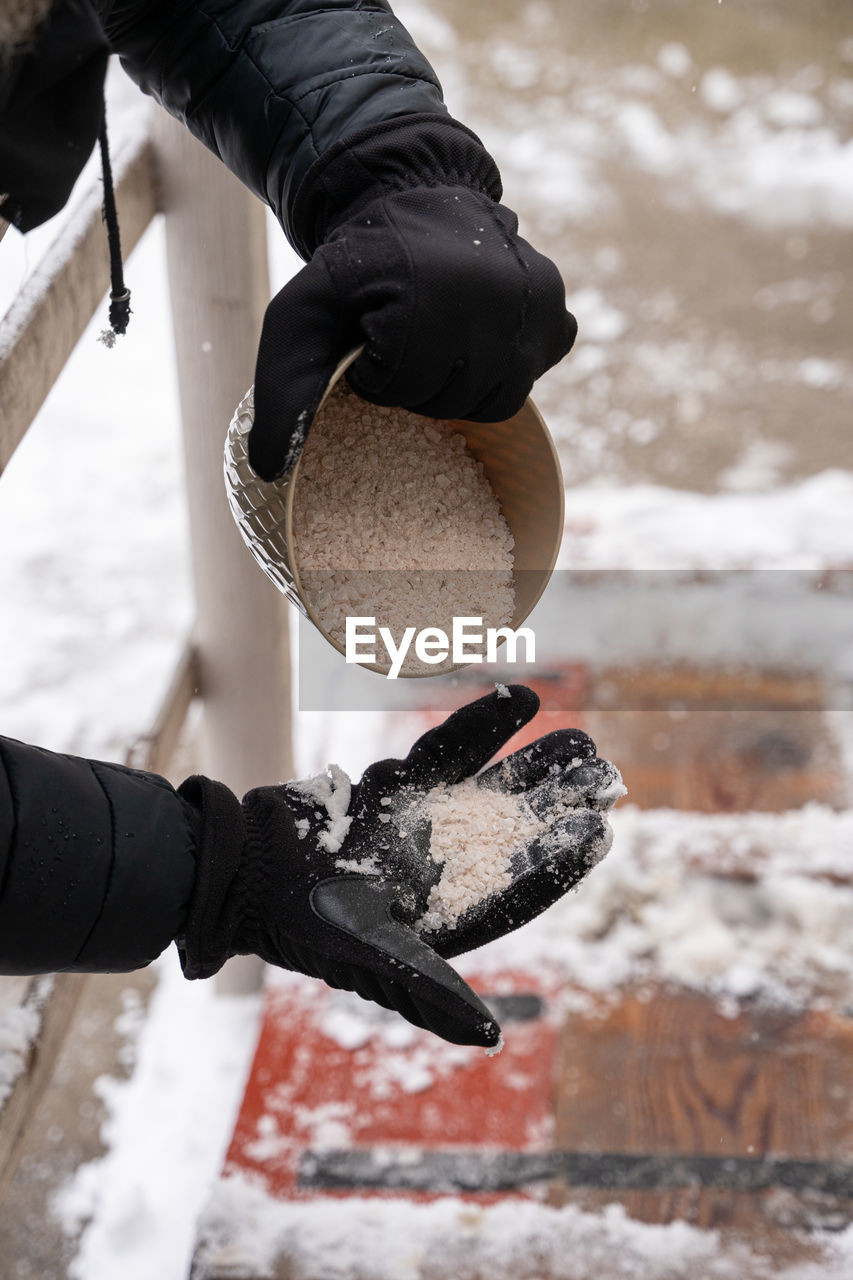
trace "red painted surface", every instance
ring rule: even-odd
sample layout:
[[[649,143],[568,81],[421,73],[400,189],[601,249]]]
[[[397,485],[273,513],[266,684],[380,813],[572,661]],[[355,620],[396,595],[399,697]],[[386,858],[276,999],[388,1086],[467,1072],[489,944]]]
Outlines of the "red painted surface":
[[[506,1023],[504,1051],[490,1058],[481,1048],[448,1045],[429,1033],[412,1028],[395,1015],[378,1013],[311,980],[290,976],[267,991],[259,1043],[226,1162],[226,1172],[238,1169],[261,1178],[270,1194],[283,1199],[318,1194],[297,1189],[298,1163],[303,1152],[318,1149],[403,1147],[417,1151],[442,1148],[545,1151],[550,1144],[555,1026],[548,1014],[534,1021]],[[514,974],[471,983],[482,993],[535,992],[548,996],[531,976]],[[342,1045],[362,1037],[351,1049]],[[494,1200],[495,1194],[471,1198]],[[385,1191],[371,1194],[408,1194]],[[351,1194],[366,1194],[356,1187]]]

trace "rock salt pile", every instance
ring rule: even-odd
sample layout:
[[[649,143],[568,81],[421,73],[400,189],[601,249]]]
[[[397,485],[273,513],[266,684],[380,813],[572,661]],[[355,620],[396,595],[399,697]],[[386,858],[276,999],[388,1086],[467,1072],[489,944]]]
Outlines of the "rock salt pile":
[[[484,628],[508,625],[514,612],[513,539],[481,464],[470,454],[463,436],[445,423],[402,410],[367,404],[342,384],[316,418],[301,459],[293,506],[294,552],[306,600],[329,637],[344,646],[346,617],[374,617],[376,629],[385,626],[398,638],[409,628],[438,628],[450,635],[453,617],[481,617]],[[403,664],[402,674],[437,673],[451,663],[426,666],[411,651]]]
[[[511,884],[510,863],[513,853],[521,849],[543,829],[543,824],[522,797],[479,787],[473,778],[457,784],[434,788],[426,797],[425,808],[431,822],[430,857],[442,867],[441,878],[431,888],[426,912],[418,922],[419,932],[431,933],[447,926],[452,927],[467,910]]]
[[[480,786],[474,777],[459,783],[435,787],[425,796],[424,809],[431,823],[430,856],[442,868],[439,880],[432,886],[425,913],[417,923],[418,932],[430,934],[444,927],[453,927],[467,911],[509,886],[513,878],[513,864],[535,840],[544,853],[558,854],[563,840],[557,824],[578,800],[568,785],[559,801],[544,815],[536,814],[525,796]],[[595,797],[594,804],[606,811],[627,791],[615,767],[609,788]],[[602,842],[587,852],[584,874],[599,862],[609,850],[612,836],[608,826]]]

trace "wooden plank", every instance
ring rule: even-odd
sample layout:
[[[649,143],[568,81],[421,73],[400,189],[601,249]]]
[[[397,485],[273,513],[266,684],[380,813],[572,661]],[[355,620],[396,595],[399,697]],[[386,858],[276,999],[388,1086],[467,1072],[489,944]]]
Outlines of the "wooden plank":
[[[846,804],[848,784],[833,736],[822,712],[754,709],[740,711],[688,710],[677,712],[649,709],[586,713],[585,726],[596,742],[600,753],[618,764],[629,792],[630,802],[642,808],[666,808],[709,813],[758,811],[781,812],[815,801],[838,809]]]
[[[501,1020],[507,1041],[501,1054],[490,1058],[478,1047],[443,1044],[428,1032],[407,1026],[395,1016],[306,978],[267,985],[258,1045],[226,1160],[228,1173],[241,1172],[272,1198],[288,1204],[325,1198],[331,1218],[339,1195],[369,1196],[378,1208],[391,1197],[411,1205],[452,1193],[474,1209],[500,1201],[493,1174],[496,1165],[509,1166],[533,1152],[546,1154],[552,1107],[552,1081],[557,1025],[548,1008],[552,993],[537,974],[510,972],[468,978]],[[309,1274],[283,1235],[280,1254],[270,1266],[257,1267],[239,1240],[229,1238],[227,1230],[204,1237],[197,1247],[191,1274],[194,1280],[251,1280]],[[322,1130],[322,1117],[337,1118],[343,1149],[335,1153],[344,1167],[344,1182],[329,1177],[329,1130]],[[349,1269],[343,1260],[340,1274],[368,1280],[377,1274],[367,1256]],[[365,1033],[346,1045],[335,1031],[337,1018],[355,1029],[363,1016]],[[468,1256],[464,1273],[469,1280],[487,1280],[495,1261],[482,1268]],[[416,1168],[435,1171],[436,1182],[412,1189],[411,1175]],[[461,1273],[451,1266],[444,1274],[430,1268],[429,1275]],[[460,1232],[460,1249],[471,1248]],[[470,1180],[481,1169],[484,1181]]]
[[[101,182],[92,186],[73,219],[68,221],[0,324],[0,470],[1,474],[57,378],[83,332],[109,288],[109,263],[106,233],[101,220]],[[117,151],[114,162],[117,204],[124,255],[129,255],[157,211],[151,145],[142,138],[129,150]]]
[[[538,1015],[518,1026],[505,1016],[507,1044],[501,1057],[458,1062],[446,1076],[438,1066],[443,1049],[423,1036],[424,1058],[437,1078],[423,1089],[406,1093],[397,1050],[390,1043],[341,1045],[326,1034],[325,1011],[337,996],[293,985],[269,991],[259,1047],[227,1162],[291,1208],[304,1199],[328,1198],[330,1221],[340,1197],[367,1198],[380,1214],[392,1199],[405,1208],[448,1193],[463,1201],[476,1222],[478,1210],[529,1197],[536,1201],[551,1178],[550,1206],[574,1203],[593,1211],[619,1201],[635,1216],[654,1222],[679,1218],[723,1228],[719,1264],[741,1277],[768,1276],[799,1258],[820,1261],[824,1240],[790,1229],[820,1221],[837,1226],[853,1215],[853,1119],[849,1091],[842,1091],[851,1043],[851,1023],[828,1015],[758,1012],[739,1020],[722,1018],[708,1001],[691,993],[659,993],[664,1005],[629,996],[615,1009],[603,1005],[562,1031],[553,1144],[543,1118],[552,1108],[553,1041]],[[225,1223],[213,1219],[193,1261],[192,1280],[259,1280],[260,1275],[285,1279],[311,1270],[296,1245],[299,1233],[282,1229],[277,1257],[257,1261],[249,1232],[229,1233],[231,1209]],[[444,1218],[433,1251],[411,1253],[412,1276],[465,1275],[468,1280],[484,1280],[502,1270],[495,1253]],[[627,1274],[618,1235],[604,1217],[585,1278]],[[311,1128],[326,1115],[341,1116],[353,1139],[313,1144]],[[366,1253],[340,1271],[366,1280],[383,1269]],[[537,1258],[525,1275],[547,1280],[552,1267]],[[372,1096],[370,1081],[388,1080],[379,1097]],[[565,1224],[566,1249],[571,1249],[575,1223]],[[820,1180],[839,1194],[812,1193]]]
[[[508,744],[512,751],[548,731],[571,724],[590,733],[602,755],[618,764],[629,790],[629,802],[643,808],[667,808],[710,813],[755,811],[781,812],[813,801],[841,809],[849,803],[849,784],[824,707],[832,706],[833,693],[817,675],[752,668],[694,668],[686,666],[598,667],[566,664],[523,679],[541,696],[541,713]],[[413,733],[439,722],[445,710],[433,709],[413,715]],[[472,698],[488,691],[491,686],[466,677],[465,685]]]
[[[838,1226],[853,1220],[853,1202],[848,1198],[780,1185],[763,1190],[739,1190],[732,1165],[732,1186],[666,1186],[667,1160],[672,1157],[733,1157],[749,1163],[775,1158],[850,1165],[853,1155],[853,1097],[850,1090],[850,1064],[853,1059],[853,1021],[831,1011],[745,1008],[735,1017],[725,1017],[711,999],[697,992],[658,988],[650,997],[628,992],[614,1006],[603,1005],[587,1016],[574,1016],[564,1029],[558,1059],[554,1147],[578,1153],[608,1152],[645,1155],[660,1161],[661,1185],[654,1189],[632,1190],[618,1187],[570,1187],[555,1180],[552,1203],[575,1203],[589,1210],[617,1200],[635,1217],[650,1222],[688,1221],[698,1226],[748,1231],[753,1238],[767,1238],[793,1227]]]
[[[659,710],[666,709],[732,711],[745,709],[812,710],[821,708],[827,700],[826,686],[820,676],[813,673],[770,670],[748,665],[717,667],[705,665],[696,668],[683,663],[669,663],[661,666],[605,667],[588,669],[585,694],[588,705],[602,709],[625,706],[640,710]]]
[[[510,973],[468,978],[502,1022],[506,1043],[501,1054],[491,1057],[475,1046],[444,1046],[428,1031],[406,1027],[397,1017],[370,1008],[362,1015],[356,996],[340,996],[310,979],[267,985],[257,1048],[226,1158],[226,1170],[243,1172],[279,1200],[305,1199],[345,1189],[357,1196],[373,1191],[424,1198],[450,1192],[468,1195],[481,1204],[495,1198],[496,1164],[523,1151],[544,1152],[552,1105],[552,1069],[556,1045],[556,1021],[548,1015],[549,993],[535,974]],[[344,1150],[333,1153],[317,1139],[316,1117],[325,1114],[352,1118],[340,1126]],[[334,1038],[335,1018],[351,1019],[355,1027],[363,1016],[364,1034],[350,1047]],[[437,1180],[415,1188],[411,1182],[411,1150],[418,1149],[423,1170],[432,1170]],[[448,1150],[467,1153],[460,1181],[446,1175]],[[335,1172],[324,1162],[335,1153],[345,1164]],[[392,1152],[403,1149],[403,1163],[395,1165]],[[258,1144],[260,1135],[274,1136],[274,1141]]]
[[[5,1195],[23,1150],[28,1128],[52,1079],[58,1057],[82,994],[86,980],[84,974],[60,974],[28,980],[21,1007],[35,1011],[40,1018],[40,1028],[32,1044],[24,1067],[0,1111],[0,1203]]]
[[[586,691],[584,726],[596,741],[600,753],[619,765],[632,802],[642,808],[666,807],[701,812],[785,811],[814,801],[838,808],[847,805],[849,785],[822,708],[829,703],[829,696],[818,676],[746,668],[696,669],[685,667],[644,667],[590,672]]]
[[[246,789],[292,777],[290,661],[287,602],[253,563],[234,522],[223,494],[223,445],[229,421],[252,381],[261,323],[269,297],[265,208],[225,168],[178,123],[159,111],[155,131],[159,175],[166,218],[168,263],[182,414],[197,621],[196,635],[203,706],[200,767],[242,795]],[[261,962],[250,956],[230,962],[218,982],[220,989],[258,989],[262,971]]]
[[[192,701],[200,692],[198,670],[197,652],[194,644],[189,640],[182,652],[151,729],[136,739],[127,752],[126,763],[132,767],[167,775]]]

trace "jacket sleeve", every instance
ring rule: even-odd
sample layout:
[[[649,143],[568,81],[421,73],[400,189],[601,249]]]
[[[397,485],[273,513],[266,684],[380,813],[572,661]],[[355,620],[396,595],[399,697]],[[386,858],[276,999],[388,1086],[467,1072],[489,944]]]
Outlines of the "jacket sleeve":
[[[112,48],[121,55],[123,66],[137,84],[180,120],[274,211],[290,240],[303,254],[307,252],[292,218],[293,201],[310,166],[342,139],[404,117],[419,116],[427,129],[430,123],[471,136],[447,114],[436,74],[384,0],[113,0],[101,15]]]
[[[58,754],[0,737],[0,974],[29,974],[58,971],[125,972],[148,964],[182,933],[194,884],[197,813],[163,778],[114,765]]]

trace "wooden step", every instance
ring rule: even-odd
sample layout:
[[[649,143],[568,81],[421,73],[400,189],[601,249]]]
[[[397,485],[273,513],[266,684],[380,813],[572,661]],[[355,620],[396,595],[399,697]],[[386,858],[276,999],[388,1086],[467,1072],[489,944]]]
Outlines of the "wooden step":
[[[853,1020],[834,1011],[745,1005],[732,1017],[707,995],[675,987],[624,993],[616,1003],[597,1001],[588,1013],[571,1019],[563,1028],[558,1055],[554,1147],[591,1158],[578,1174],[555,1178],[550,1202],[596,1209],[617,1201],[634,1217],[649,1222],[685,1221],[700,1227],[741,1230],[756,1239],[785,1229],[837,1229],[853,1220]]]
[[[420,1234],[412,1249],[422,1260],[408,1275],[433,1279],[436,1258],[445,1256],[450,1276],[464,1259],[466,1280],[504,1280],[486,1240],[470,1237],[473,1222],[483,1231],[525,1202],[551,1244],[536,1280],[557,1280],[567,1274],[554,1258],[554,1236],[590,1229],[607,1206],[619,1205],[639,1224],[685,1223],[719,1232],[719,1254],[736,1260],[741,1280],[766,1280],[783,1261],[822,1258],[826,1241],[815,1230],[835,1231],[853,1221],[853,1100],[849,1086],[853,1021],[835,1012],[749,1008],[730,1018],[706,995],[677,988],[648,988],[586,1001],[586,1011],[561,1016],[558,995],[532,974],[515,973],[474,983],[487,997],[498,988],[506,1034],[505,1051],[492,1060],[477,1050],[453,1048],[368,1010],[362,1027],[350,1001],[308,980],[289,980],[268,994],[259,1047],[226,1162],[222,1186],[241,1176],[266,1200],[260,1217],[282,1206],[281,1242],[276,1258],[252,1258],[252,1231],[230,1238],[214,1215],[208,1219],[194,1264],[193,1280],[250,1280],[311,1276],[318,1206],[332,1236],[356,1215],[397,1244],[407,1206],[436,1206],[449,1195],[459,1207],[426,1248],[423,1221],[410,1220]],[[590,1280],[620,1273],[629,1220],[603,1217]],[[347,1280],[386,1276],[385,1261],[360,1256],[334,1273]],[[299,1244],[300,1204],[311,1242]]]

